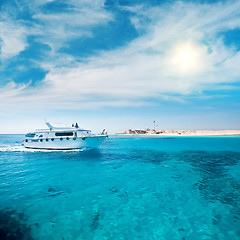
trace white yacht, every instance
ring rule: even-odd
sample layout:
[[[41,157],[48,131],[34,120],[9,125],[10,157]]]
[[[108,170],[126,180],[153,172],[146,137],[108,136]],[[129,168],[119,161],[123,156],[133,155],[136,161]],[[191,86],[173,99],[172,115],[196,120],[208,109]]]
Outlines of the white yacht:
[[[107,136],[104,129],[102,133],[97,135],[92,134],[90,130],[82,129],[79,128],[77,123],[71,127],[56,127],[52,126],[48,121],[46,124],[50,129],[39,129],[32,133],[25,134],[25,139],[22,144],[27,148],[38,149],[61,150],[82,149],[86,149],[90,148],[90,149],[98,147],[105,139]]]

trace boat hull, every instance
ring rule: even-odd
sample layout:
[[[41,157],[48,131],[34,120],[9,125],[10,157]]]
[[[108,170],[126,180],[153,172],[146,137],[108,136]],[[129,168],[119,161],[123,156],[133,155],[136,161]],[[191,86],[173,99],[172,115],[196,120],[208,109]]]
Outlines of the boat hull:
[[[23,143],[24,147],[33,149],[37,149],[58,150],[63,150],[82,149],[86,149],[84,148],[91,149],[96,148],[105,140],[107,136],[105,135],[98,135],[100,136],[80,137],[79,137],[74,140],[74,138],[56,138],[52,141],[51,139],[42,139],[42,141],[39,140],[37,141],[33,139],[28,139],[28,142],[24,141]]]

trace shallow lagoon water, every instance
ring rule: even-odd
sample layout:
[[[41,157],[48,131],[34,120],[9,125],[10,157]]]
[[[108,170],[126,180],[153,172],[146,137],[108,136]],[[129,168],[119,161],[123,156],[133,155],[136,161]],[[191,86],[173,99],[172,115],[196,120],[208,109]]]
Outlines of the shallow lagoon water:
[[[40,240],[62,239],[107,240],[132,239],[177,239],[181,240],[216,239],[240,239],[240,137],[139,137],[113,136],[106,140],[97,150],[79,151],[48,151],[26,150],[20,145],[23,135],[0,135],[0,239],[31,239]]]

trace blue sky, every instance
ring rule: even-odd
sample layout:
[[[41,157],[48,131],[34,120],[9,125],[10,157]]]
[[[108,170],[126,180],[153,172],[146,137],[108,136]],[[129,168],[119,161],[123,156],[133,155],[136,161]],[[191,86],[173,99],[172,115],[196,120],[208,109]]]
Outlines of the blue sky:
[[[104,127],[110,132],[117,132],[129,129],[142,129],[153,126],[154,119],[160,129],[240,129],[240,0],[218,1],[203,1],[117,0],[80,0],[57,1],[51,0],[0,0],[0,133],[21,133],[44,126],[44,118],[52,122],[70,124],[77,121],[83,127],[99,131]]]

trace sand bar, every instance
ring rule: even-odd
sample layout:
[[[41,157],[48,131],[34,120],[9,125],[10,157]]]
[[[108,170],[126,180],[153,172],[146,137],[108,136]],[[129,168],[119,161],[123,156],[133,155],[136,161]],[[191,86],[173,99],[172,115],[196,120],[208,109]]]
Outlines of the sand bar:
[[[149,129],[143,130],[131,130],[131,129],[121,133],[115,133],[117,134],[136,135],[153,135],[172,136],[226,136],[239,135],[240,137],[240,130],[221,130],[217,131],[209,130],[153,130]]]

